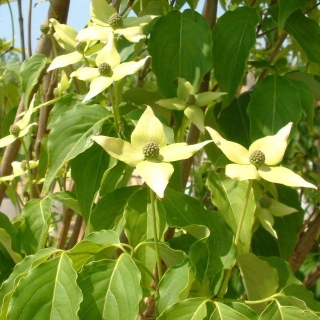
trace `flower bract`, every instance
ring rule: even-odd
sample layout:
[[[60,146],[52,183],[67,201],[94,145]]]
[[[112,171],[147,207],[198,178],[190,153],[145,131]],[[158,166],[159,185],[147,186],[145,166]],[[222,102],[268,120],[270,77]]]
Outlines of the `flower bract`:
[[[267,195],[263,193],[259,186],[258,188],[254,188],[254,192],[256,201],[256,209],[255,214],[263,228],[276,238],[277,238],[277,234],[273,227],[274,221],[274,216],[279,217],[291,214],[298,211],[297,209],[290,207]]]
[[[141,39],[146,37],[143,32],[143,26],[149,23],[153,18],[153,16],[148,15],[140,17],[132,17],[122,18],[117,12],[115,8],[111,6],[104,0],[93,0],[91,3],[91,16],[93,23],[92,25],[80,31],[77,37],[78,41],[83,41],[94,40],[105,41],[108,39],[108,35],[110,31],[114,31],[115,34],[122,34],[128,41],[133,42],[137,42]]]
[[[162,124],[154,114],[152,109],[148,106],[140,118],[131,136],[131,143],[118,138],[103,136],[95,136],[91,139],[99,144],[112,156],[124,162],[130,166],[135,167],[148,186],[161,198],[164,196],[164,191],[174,170],[173,166],[170,162],[186,159],[190,157],[204,146],[212,140],[192,145],[188,145],[185,143],[179,143],[169,144]]]
[[[180,77],[178,81],[177,93],[177,97],[168,99],[162,99],[156,102],[159,105],[168,109],[177,110],[184,110],[184,113],[189,120],[196,125],[199,130],[204,134],[204,116],[203,112],[200,107],[205,106],[225,93],[221,92],[205,92],[196,94],[195,89],[191,84],[191,83]]]
[[[36,122],[29,124],[33,111],[33,109],[35,96],[34,96],[30,104],[29,108],[25,113],[21,119],[15,123],[10,127],[11,131],[9,135],[4,137],[0,140],[0,148],[6,147],[7,146],[12,143],[19,138],[21,138],[25,136],[29,131],[29,129],[33,126],[38,124]]]
[[[297,174],[286,168],[277,165],[282,161],[288,142],[287,142],[292,126],[291,122],[279,130],[275,135],[269,136],[259,139],[252,143],[248,149],[237,143],[226,140],[215,130],[209,127],[206,127],[214,142],[222,151],[228,159],[235,163],[226,165],[226,175],[232,179],[240,181],[248,179],[254,179],[258,180],[261,178],[267,181],[294,187],[318,188],[316,186],[306,181]]]
[[[97,67],[83,67],[77,70],[71,74],[71,77],[75,77],[81,80],[91,82],[89,91],[82,102],[85,102],[102,92],[110,86],[113,82],[121,79],[128,75],[134,74],[135,73],[142,68],[149,56],[146,57],[138,61],[133,61],[121,63],[121,59],[119,54],[116,48],[114,41],[113,33],[110,32],[107,44],[103,48],[98,54],[96,58],[96,63]]]

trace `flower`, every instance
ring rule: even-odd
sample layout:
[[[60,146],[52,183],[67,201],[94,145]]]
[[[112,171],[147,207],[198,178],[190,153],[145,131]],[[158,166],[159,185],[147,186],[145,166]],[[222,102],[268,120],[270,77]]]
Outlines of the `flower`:
[[[205,92],[196,94],[195,89],[191,84],[191,83],[180,77],[178,81],[177,93],[177,97],[168,99],[162,99],[156,102],[159,105],[168,109],[177,110],[184,110],[184,113],[189,120],[196,125],[199,130],[204,134],[204,116],[203,112],[200,107],[204,106],[226,93],[220,92]]]
[[[96,68],[90,67],[83,67],[73,72],[70,76],[72,77],[76,77],[81,80],[91,82],[89,91],[82,102],[85,102],[102,92],[110,86],[113,82],[121,79],[128,75],[133,74],[142,68],[149,56],[146,57],[136,62],[134,61],[127,62],[121,63],[121,59],[119,54],[115,46],[113,34],[111,31],[107,43],[98,54],[95,61],[97,66]]]
[[[285,167],[274,166],[282,161],[288,143],[287,141],[292,125],[292,121],[279,130],[275,135],[262,138],[257,140],[251,144],[248,150],[241,145],[224,139],[217,131],[209,127],[206,127],[214,142],[219,147],[229,160],[236,163],[226,165],[226,175],[235,180],[240,181],[248,179],[254,179],[258,180],[262,178],[270,182],[283,184],[288,186],[297,187],[317,188],[316,186],[306,181],[301,177]]]
[[[21,138],[25,136],[29,131],[30,127],[31,127],[38,124],[36,122],[29,124],[33,110],[35,96],[34,96],[27,111],[21,119],[12,125],[10,127],[10,134],[1,139],[0,140],[0,148],[6,147],[7,146],[12,143],[19,138]]]
[[[28,171],[27,167],[26,160],[24,160],[21,162],[15,161],[11,163],[13,170],[13,174],[6,176],[0,177],[0,182],[3,181],[11,181],[15,178],[19,176],[20,176],[24,177],[27,173]],[[33,161],[32,159],[29,163],[30,169],[33,169],[37,167],[38,165],[38,161]]]
[[[70,53],[58,56],[54,58],[47,71],[51,71],[55,69],[64,67],[81,61],[84,57],[89,57],[99,50],[103,47],[103,43],[95,43],[96,41],[93,43],[89,41],[80,41],[76,40],[77,32],[76,30],[69,26],[64,24],[60,24],[57,20],[52,18],[50,22],[54,28],[55,31],[54,36],[60,46]]]
[[[118,14],[115,8],[111,6],[104,0],[92,0],[90,9],[91,15],[92,20],[94,24],[80,31],[77,38],[80,41],[96,40],[105,41],[108,39],[108,35],[110,31],[114,31],[115,34],[122,34],[128,41],[133,42],[137,42],[141,39],[146,37],[143,33],[143,26],[149,23],[153,18],[153,16],[148,15],[141,17],[130,17],[123,19],[121,15]]]
[[[168,145],[168,141],[162,124],[154,114],[151,107],[147,106],[146,110],[144,111],[131,135],[131,143],[118,138],[103,136],[95,136],[91,139],[99,144],[112,156],[124,162],[130,166],[135,167],[148,186],[161,198],[164,196],[164,191],[174,170],[173,166],[170,162],[181,160],[189,158],[200,149],[212,141],[207,141],[189,146],[185,143],[175,143]]]
[[[256,209],[255,214],[261,224],[263,228],[276,238],[278,238],[276,232],[273,228],[274,220],[273,216],[279,217],[291,214],[291,213],[299,211],[297,209],[287,206],[281,203],[275,199],[271,198],[263,193],[260,187],[254,188],[254,192],[256,201]]]

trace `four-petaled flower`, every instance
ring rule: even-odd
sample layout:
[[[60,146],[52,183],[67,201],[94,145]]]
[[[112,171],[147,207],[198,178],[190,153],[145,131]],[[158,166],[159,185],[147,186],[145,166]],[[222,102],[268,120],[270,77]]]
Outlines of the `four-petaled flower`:
[[[34,102],[35,96],[34,96],[30,104],[29,108],[21,119],[12,125],[10,126],[9,135],[4,137],[5,138],[0,139],[0,148],[6,147],[7,146],[12,143],[19,138],[21,138],[25,136],[29,131],[30,127],[31,127],[38,124],[36,122],[29,124],[33,111]]]
[[[255,214],[263,228],[276,238],[278,238],[276,232],[273,227],[274,223],[274,216],[279,217],[285,216],[298,211],[297,209],[290,207],[267,195],[263,193],[260,187],[255,187],[254,191],[256,202],[256,209]]]
[[[55,31],[54,36],[57,41],[61,47],[65,49],[69,53],[55,57],[49,67],[47,71],[51,71],[55,69],[64,67],[79,62],[84,59],[84,57],[88,58],[99,50],[103,47],[103,43],[95,43],[98,41],[80,41],[82,42],[76,40],[77,32],[76,30],[69,26],[64,24],[60,24],[57,20],[52,18],[50,22],[54,28]]]
[[[214,142],[219,147],[229,160],[236,163],[226,165],[226,175],[232,179],[240,181],[250,179],[254,179],[258,180],[262,178],[268,181],[294,187],[305,187],[318,189],[316,186],[306,181],[301,177],[285,167],[275,166],[282,161],[288,143],[287,141],[292,126],[291,122],[279,130],[275,135],[262,138],[257,140],[250,145],[249,150],[237,143],[226,140],[215,130],[209,127],[206,127]]]
[[[76,38],[80,41],[96,40],[105,41],[108,39],[108,35],[110,31],[114,31],[115,34],[122,34],[128,41],[133,42],[137,42],[141,39],[146,37],[143,32],[143,26],[148,24],[152,20],[154,16],[147,15],[140,17],[128,17],[124,19],[117,12],[115,8],[111,6],[104,0],[92,0],[90,9],[92,22],[94,23],[86,28],[81,30]]]
[[[81,80],[91,82],[89,91],[82,102],[85,102],[102,92],[110,86],[113,82],[121,79],[128,75],[134,74],[135,73],[142,68],[149,56],[146,57],[136,62],[134,61],[127,62],[121,63],[121,58],[116,48],[114,41],[114,37],[112,32],[110,32],[107,44],[106,44],[98,54],[95,61],[97,66],[96,68],[90,67],[83,67],[73,72],[70,76],[72,77],[76,77]]]
[[[91,139],[99,144],[112,156],[124,162],[130,166],[135,167],[148,186],[161,198],[164,196],[164,191],[174,170],[173,166],[170,162],[181,160],[189,158],[204,146],[212,141],[207,141],[189,146],[185,143],[176,143],[168,145],[168,141],[162,124],[154,114],[149,105],[140,118],[131,136],[131,143],[118,138],[103,136],[95,136]]]
[[[162,99],[156,102],[159,105],[168,109],[177,110],[184,110],[184,113],[189,120],[196,125],[200,132],[204,133],[204,116],[203,112],[200,107],[206,106],[207,104],[216,99],[226,93],[220,92],[205,92],[196,94],[195,89],[191,84],[191,83],[180,77],[178,81],[177,93],[177,97],[168,99]]]

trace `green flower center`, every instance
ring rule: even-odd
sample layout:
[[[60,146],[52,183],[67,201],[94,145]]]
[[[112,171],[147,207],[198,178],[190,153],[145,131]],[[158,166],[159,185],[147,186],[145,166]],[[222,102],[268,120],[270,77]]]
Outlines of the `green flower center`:
[[[101,76],[111,77],[113,73],[111,67],[108,63],[103,63],[98,66],[98,69]]]
[[[158,145],[159,144],[157,144],[153,142],[149,142],[143,146],[143,154],[146,160],[147,159],[154,159],[158,158],[160,149]]]
[[[259,201],[259,202],[261,206],[261,207],[266,208],[268,209],[268,207],[269,209],[272,203],[272,199],[267,196],[263,196]]]
[[[19,134],[21,130],[19,126],[17,125],[11,125],[9,129],[10,134],[11,134],[16,137],[18,137]]]
[[[84,51],[86,47],[87,44],[86,41],[82,41],[80,42],[77,44],[76,44],[75,48],[77,52],[82,53],[80,54],[84,53]]]
[[[109,17],[108,22],[113,29],[122,28],[123,26],[123,19],[120,14],[116,13],[113,14]]]
[[[265,163],[265,157],[264,153],[259,150],[256,150],[252,152],[249,158],[249,162],[255,166],[258,167]]]
[[[196,103],[196,99],[195,95],[191,94],[189,94],[186,98],[186,104],[187,106],[194,105]]]
[[[48,34],[50,32],[50,28],[49,24],[44,23],[40,25],[40,31],[44,34]]]
[[[21,164],[20,165],[21,169],[25,171],[26,169],[27,171],[27,161],[26,160],[22,160]]]

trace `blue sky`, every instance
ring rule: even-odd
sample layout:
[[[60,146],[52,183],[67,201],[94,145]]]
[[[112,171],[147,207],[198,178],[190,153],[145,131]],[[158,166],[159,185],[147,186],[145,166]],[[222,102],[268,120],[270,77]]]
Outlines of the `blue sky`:
[[[91,0],[70,0],[70,9],[69,13],[68,24],[78,31],[86,25],[90,17],[90,4]],[[32,21],[32,28],[31,32],[32,42],[32,50],[34,54],[38,40],[41,34],[39,27],[45,20],[49,6],[49,2],[42,0],[33,0]],[[0,38],[8,40],[12,39],[12,34],[10,12],[7,4],[5,4],[0,6]],[[18,8],[17,1],[12,1],[11,5],[14,17],[15,33],[15,46],[20,48],[20,32],[18,20]],[[28,4],[30,2],[26,0],[22,0],[25,34],[27,35]],[[198,7],[202,8],[204,0],[200,0]],[[27,49],[27,37],[25,37],[25,44]]]
[[[85,26],[89,18],[90,11],[89,10],[91,0],[71,0],[68,24],[77,30],[79,30]],[[40,37],[41,33],[39,29],[40,24],[44,22],[46,17],[49,6],[49,1],[33,0],[32,27],[32,31],[31,35],[32,39],[32,50],[35,51],[37,44],[37,39]],[[7,4],[5,4],[0,6],[0,38],[8,40],[12,38],[11,22],[9,9]],[[20,33],[18,21],[18,10],[17,1],[13,1],[11,5],[14,16],[15,32],[15,46],[20,46]],[[28,5],[29,1],[22,0],[25,32],[27,35],[27,23]],[[26,45],[28,41],[25,39]]]

